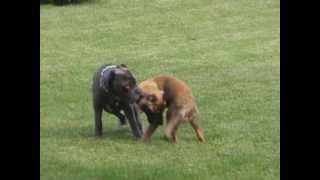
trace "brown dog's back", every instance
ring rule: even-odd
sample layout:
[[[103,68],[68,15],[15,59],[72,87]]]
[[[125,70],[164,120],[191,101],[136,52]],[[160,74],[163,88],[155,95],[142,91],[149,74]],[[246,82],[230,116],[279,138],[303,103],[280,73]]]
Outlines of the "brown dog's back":
[[[178,126],[183,122],[189,122],[195,130],[198,138],[200,141],[204,141],[203,132],[199,125],[199,114],[195,100],[191,90],[186,83],[181,80],[175,78],[170,76],[157,76],[151,79],[143,81],[139,86],[145,93],[150,95],[156,96],[157,101],[146,103],[150,110],[154,112],[158,109],[162,109],[164,107],[168,108],[166,119],[167,121],[165,131],[167,137],[173,141],[171,142],[177,142],[177,138],[176,133]],[[145,134],[144,139],[149,139],[149,138],[157,126],[154,127],[150,126]]]
[[[194,102],[194,97],[193,97],[191,89],[188,87],[186,83],[181,80],[175,78],[170,76],[158,76],[152,79],[157,84],[159,89],[165,91],[164,98],[167,103],[167,107],[173,104],[177,106],[193,106]]]

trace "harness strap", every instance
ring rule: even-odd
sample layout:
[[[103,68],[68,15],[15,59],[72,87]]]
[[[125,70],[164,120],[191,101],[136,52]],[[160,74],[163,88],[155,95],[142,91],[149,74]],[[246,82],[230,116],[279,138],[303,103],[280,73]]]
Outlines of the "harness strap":
[[[112,69],[117,68],[117,65],[109,65],[107,66],[101,71],[99,83],[101,88],[102,88],[106,91],[104,92],[109,92],[108,88],[106,87],[105,86],[103,82],[103,79],[104,73]]]

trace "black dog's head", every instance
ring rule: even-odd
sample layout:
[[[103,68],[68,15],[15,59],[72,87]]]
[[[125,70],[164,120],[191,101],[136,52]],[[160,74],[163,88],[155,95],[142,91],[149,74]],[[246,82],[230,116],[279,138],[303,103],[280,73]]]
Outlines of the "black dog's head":
[[[162,125],[163,123],[163,112],[153,112],[145,106],[139,108],[146,114],[148,122],[151,124],[153,124]]]
[[[110,75],[110,83],[109,87],[111,88],[113,93],[119,97],[124,101],[129,103],[133,103],[137,101],[142,95],[140,89],[137,87],[136,80],[132,74],[128,69],[126,65],[121,64],[120,66],[112,71]]]

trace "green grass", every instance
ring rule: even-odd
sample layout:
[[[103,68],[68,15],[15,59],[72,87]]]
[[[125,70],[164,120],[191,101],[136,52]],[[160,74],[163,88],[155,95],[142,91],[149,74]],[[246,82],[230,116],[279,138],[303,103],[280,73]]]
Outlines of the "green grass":
[[[219,180],[224,179],[228,180],[241,179],[246,180],[279,179],[280,124],[279,120],[280,108],[279,101],[280,63],[279,32],[280,28],[279,1],[272,0],[91,0],[77,5],[59,7],[48,4],[41,5],[40,12],[41,74],[40,145],[40,173],[43,180],[59,179],[78,180],[116,180],[120,179],[141,180],[155,179],[164,180],[180,179]],[[161,74],[173,75],[186,81],[192,89],[197,100],[201,116],[201,120],[207,142],[203,144],[198,143],[190,125],[186,124],[179,128],[179,144],[173,146],[164,139],[163,126],[156,132],[148,145],[132,140],[129,128],[120,129],[116,118],[104,112],[104,135],[101,139],[94,138],[94,125],[90,91],[92,75],[97,68],[104,63],[123,63],[128,65],[139,81]],[[143,115],[144,128],[148,125]]]

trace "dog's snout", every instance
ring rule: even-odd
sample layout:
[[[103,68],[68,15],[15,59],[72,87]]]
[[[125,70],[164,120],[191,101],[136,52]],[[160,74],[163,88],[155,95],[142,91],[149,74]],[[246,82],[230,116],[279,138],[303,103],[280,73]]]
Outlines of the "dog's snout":
[[[142,99],[144,96],[144,95],[141,89],[140,88],[136,88],[135,87],[134,92],[137,98],[136,102],[139,103]]]
[[[140,103],[141,99],[142,101],[143,95],[142,94],[138,94],[136,102],[139,103]]]

